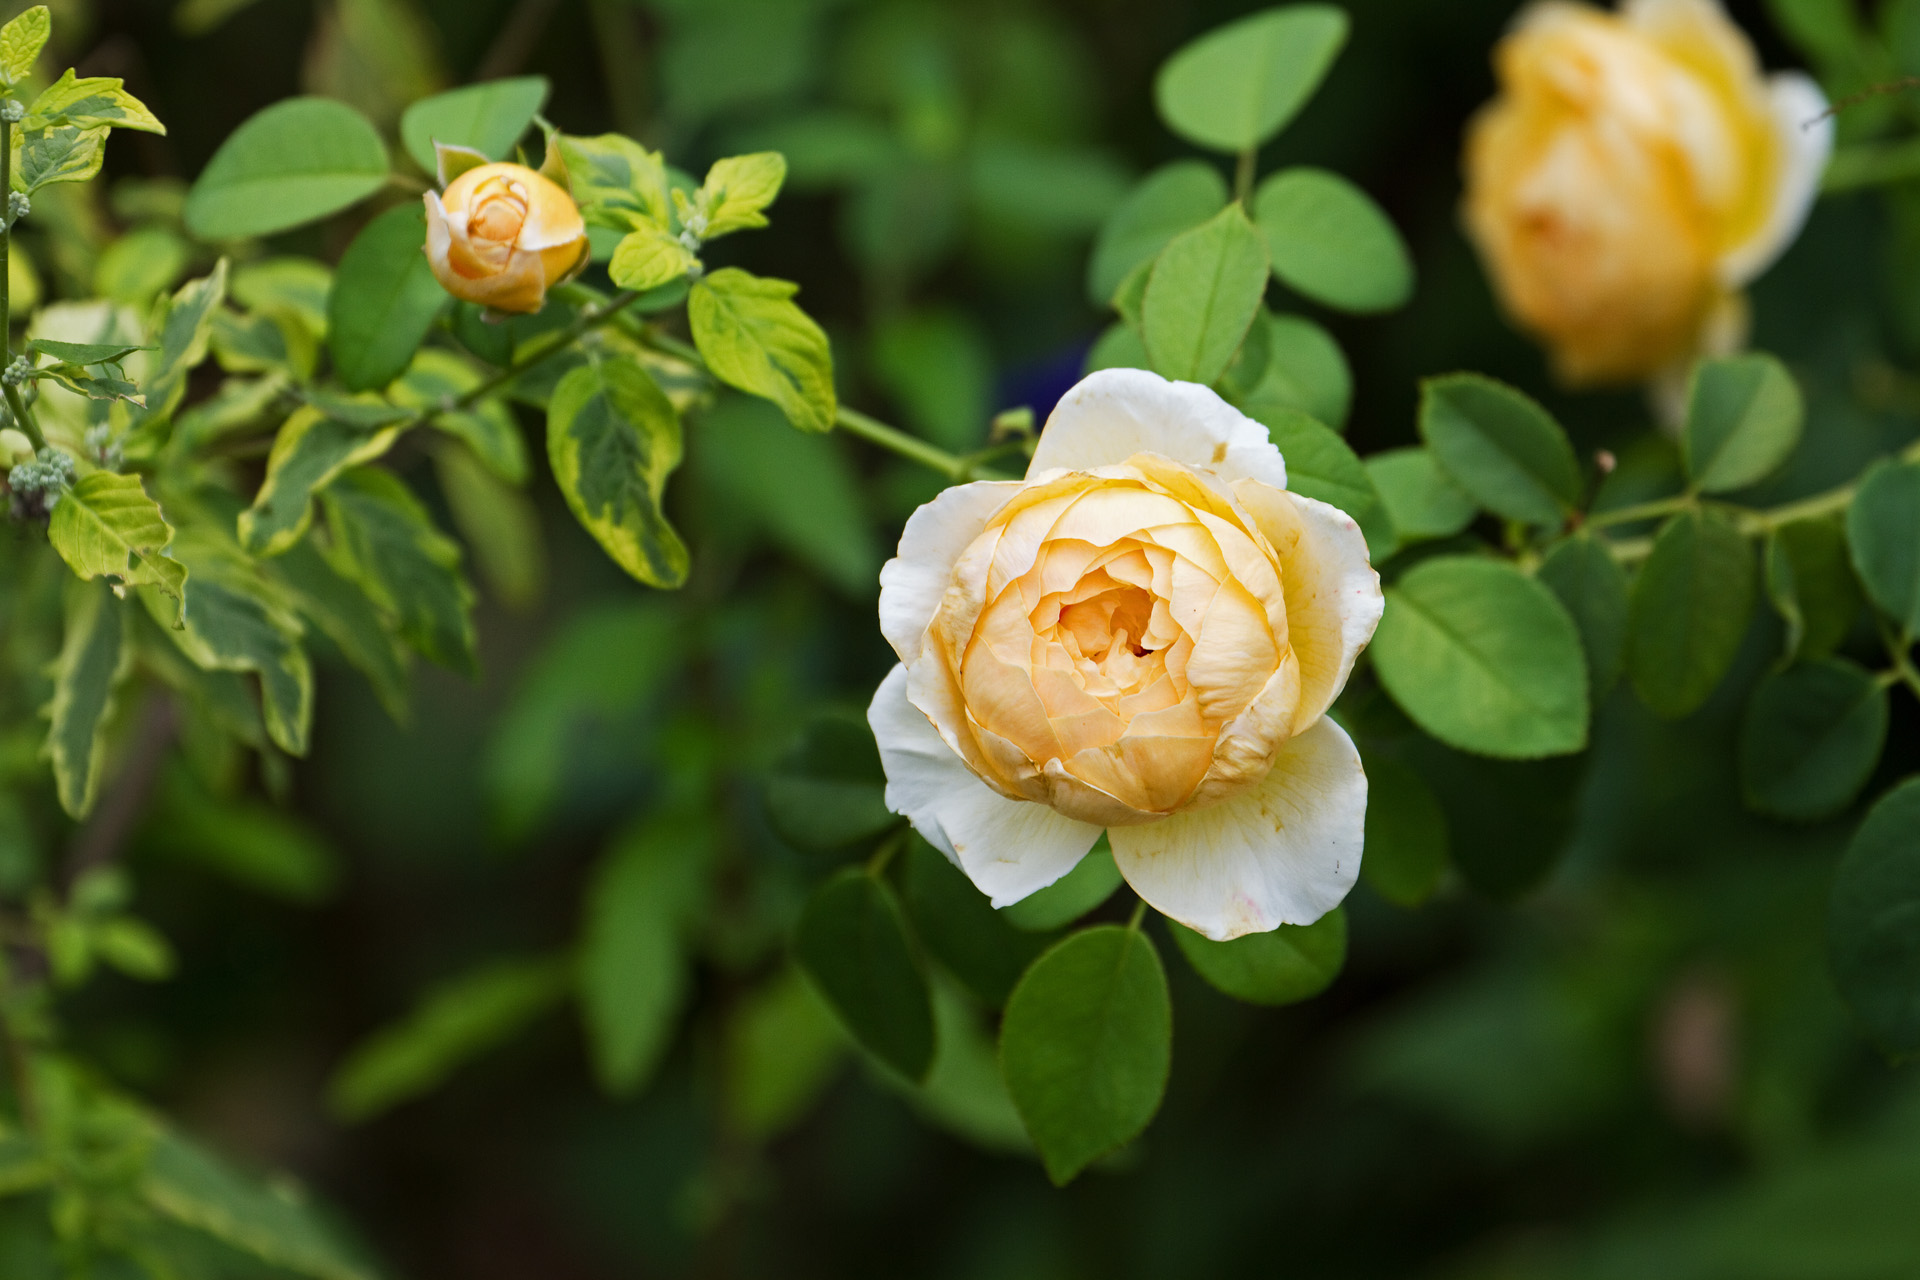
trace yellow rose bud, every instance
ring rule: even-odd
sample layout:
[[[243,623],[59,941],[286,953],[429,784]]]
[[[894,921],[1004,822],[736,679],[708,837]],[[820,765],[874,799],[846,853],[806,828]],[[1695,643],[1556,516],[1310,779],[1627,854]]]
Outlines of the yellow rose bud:
[[[1382,592],[1357,525],[1340,510],[1286,490],[1286,464],[1265,431],[1206,388],[1118,368],[1091,374],[1053,410],[1025,479],[951,487],[914,515],[881,579],[880,626],[902,661],[882,684],[868,712],[888,778],[886,801],[1002,906],[1065,875],[1107,829],[1117,864],[1136,892],[1162,912],[1217,940],[1314,920],[1341,901],[1358,872],[1367,784],[1354,745],[1326,714],[1382,613]]]
[[[1654,378],[1699,356],[1738,346],[1745,339],[1742,288],[1773,262],[1796,235],[1816,194],[1833,138],[1824,97],[1812,80],[1795,72],[1763,77],[1750,42],[1714,0],[1626,0],[1616,14],[1562,0],[1546,0],[1527,9],[1494,52],[1500,95],[1470,122],[1465,150],[1465,221],[1507,312],[1548,347],[1557,373],[1568,384],[1625,383]]]
[[[589,248],[582,214],[566,190],[531,168],[511,163],[488,163],[466,170],[446,186],[444,193],[426,192],[427,237],[425,251],[437,280],[454,296],[500,312],[533,313],[541,310],[547,289],[574,276],[587,263]]]

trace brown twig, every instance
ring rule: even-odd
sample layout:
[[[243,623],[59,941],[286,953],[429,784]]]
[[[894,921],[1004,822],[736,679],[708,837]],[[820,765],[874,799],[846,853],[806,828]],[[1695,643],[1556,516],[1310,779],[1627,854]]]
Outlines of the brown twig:
[[[1920,87],[1920,77],[1903,76],[1895,80],[1871,85],[1830,105],[1827,110],[1803,123],[1802,128],[1809,129],[1849,108],[1876,97]]]

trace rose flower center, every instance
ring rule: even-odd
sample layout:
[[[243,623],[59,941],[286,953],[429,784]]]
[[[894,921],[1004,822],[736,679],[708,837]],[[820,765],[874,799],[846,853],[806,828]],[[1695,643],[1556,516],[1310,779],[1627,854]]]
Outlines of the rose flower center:
[[[469,220],[469,234],[476,239],[508,243],[516,240],[525,221],[528,207],[524,194],[503,178],[494,178],[485,183],[475,195]]]

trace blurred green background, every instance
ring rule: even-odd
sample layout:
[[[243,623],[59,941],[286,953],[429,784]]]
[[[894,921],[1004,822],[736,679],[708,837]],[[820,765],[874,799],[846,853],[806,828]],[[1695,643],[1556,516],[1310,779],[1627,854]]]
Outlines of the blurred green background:
[[[113,1074],[243,1161],[292,1170],[342,1209],[403,1275],[475,1280],[731,1275],[1025,1280],[1273,1274],[1295,1277],[1590,1277],[1851,1280],[1920,1276],[1920,1089],[1863,1044],[1833,992],[1823,947],[1826,886],[1857,812],[1812,829],[1767,824],[1741,807],[1730,746],[1740,707],[1779,645],[1772,615],[1756,620],[1739,672],[1698,716],[1666,726],[1616,692],[1584,756],[1534,765],[1475,761],[1413,735],[1363,674],[1344,705],[1363,736],[1415,764],[1440,791],[1455,859],[1555,871],[1518,902],[1493,902],[1456,884],[1413,912],[1356,890],[1349,966],[1326,996],[1277,1012],[1235,1005],[1172,960],[1177,1029],[1169,1100],[1143,1140],[1062,1192],[1052,1189],[992,1105],[933,1108],[773,1013],[757,1022],[773,1083],[741,1078],[740,1036],[807,889],[831,863],[786,846],[765,820],[765,774],[821,708],[861,707],[892,660],[876,629],[874,577],[905,516],[938,481],[842,440],[808,441],[738,403],[693,424],[669,508],[695,550],[693,581],[670,600],[626,580],[540,484],[541,588],[515,609],[484,593],[479,682],[423,668],[406,728],[337,663],[323,670],[313,756],[293,769],[288,793],[317,836],[272,893],[180,866],[222,840],[181,838],[206,804],[166,790],[135,847],[143,903],[181,951],[180,977],[156,989],[103,980],[70,1013],[76,1040]],[[792,169],[771,230],[724,243],[740,266],[792,279],[830,333],[847,401],[959,450],[979,447],[994,411],[1028,404],[1044,417],[1107,320],[1084,286],[1090,236],[1135,176],[1187,152],[1153,118],[1152,72],[1183,41],[1254,5],[1122,0],[65,0],[54,30],[81,74],[119,75],[170,127],[115,143],[97,228],[33,219],[29,243],[54,294],[90,293],[73,241],[135,224],[142,179],[191,178],[230,129],[263,105],[303,90],[345,97],[389,125],[413,97],[476,77],[539,72],[554,84],[546,115],[569,133],[627,130],[690,172],[745,147],[779,146]],[[1557,396],[1538,353],[1503,325],[1458,226],[1458,147],[1465,118],[1493,92],[1487,53],[1513,12],[1508,0],[1356,0],[1352,39],[1323,90],[1262,160],[1336,168],[1378,198],[1413,246],[1420,279],[1412,305],[1384,319],[1314,313],[1349,352],[1355,388],[1349,438],[1362,454],[1411,442],[1419,376],[1471,367],[1540,394],[1587,450],[1623,446],[1622,485],[1670,472],[1637,396]],[[646,1092],[616,1103],[597,1092],[575,1018],[556,1011],[451,1076],[442,1089],[357,1126],[331,1117],[326,1082],[348,1050],[438,982],[492,956],[545,954],[572,939],[590,866],[626,822],[694,793],[717,810],[736,860],[694,947],[701,958],[683,1034]],[[1780,498],[1839,482],[1916,430],[1920,239],[1896,192],[1823,201],[1803,238],[1756,289],[1756,343],[1787,358],[1809,392],[1809,426]],[[1915,706],[1896,696],[1889,748],[1869,796],[1920,764]],[[1799,61],[1759,5],[1732,6],[1772,67]],[[283,236],[283,247],[332,259],[354,226]],[[424,455],[399,464],[432,491]]]

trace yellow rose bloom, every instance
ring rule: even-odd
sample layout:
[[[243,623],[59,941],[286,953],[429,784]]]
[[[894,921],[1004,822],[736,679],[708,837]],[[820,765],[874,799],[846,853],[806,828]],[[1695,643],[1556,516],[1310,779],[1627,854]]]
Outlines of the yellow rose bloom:
[[[1358,526],[1338,509],[1287,491],[1285,463],[1264,429],[1204,387],[1117,368],[1093,374],[1066,395],[1049,419],[1025,479],[952,487],[914,514],[881,578],[881,628],[902,661],[880,686],[869,715],[888,775],[887,801],[1001,906],[1025,897],[1069,872],[1105,830],[1128,883],[1155,908],[1216,940],[1315,920],[1342,900],[1359,871],[1367,783],[1351,739],[1325,715],[1380,618],[1384,599]]]
[[[1465,155],[1465,223],[1507,312],[1548,347],[1557,374],[1569,385],[1627,383],[1654,378],[1703,355],[1735,348],[1745,339],[1742,288],[1773,262],[1796,235],[1815,197],[1833,138],[1825,99],[1814,82],[1797,72],[1762,76],[1752,45],[1714,0],[1626,0],[1616,14],[1563,0],[1547,0],[1526,9],[1493,54],[1500,94],[1469,125]]]
[[[587,264],[589,249],[585,226],[578,208],[567,191],[535,170],[513,163],[487,163],[470,168],[448,183],[443,193],[425,192],[427,235],[425,251],[436,279],[454,296],[499,312],[534,313],[542,308],[547,289],[572,277]]]

